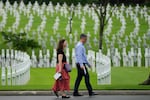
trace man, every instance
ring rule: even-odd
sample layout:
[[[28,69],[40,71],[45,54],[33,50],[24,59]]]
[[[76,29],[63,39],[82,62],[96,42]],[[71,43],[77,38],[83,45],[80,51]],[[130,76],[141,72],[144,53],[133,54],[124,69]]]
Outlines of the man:
[[[83,34],[80,35],[80,40],[77,44],[75,48],[76,65],[77,67],[77,75],[78,73],[76,80],[74,88],[74,92],[73,95],[76,96],[81,96],[83,95],[79,94],[78,89],[83,76],[85,77],[85,83],[88,90],[89,96],[97,95],[93,92],[93,90],[91,84],[90,85],[89,75],[86,65],[88,65],[88,67],[91,67],[88,61],[87,62],[86,51],[84,45],[86,43],[87,39],[87,35]]]

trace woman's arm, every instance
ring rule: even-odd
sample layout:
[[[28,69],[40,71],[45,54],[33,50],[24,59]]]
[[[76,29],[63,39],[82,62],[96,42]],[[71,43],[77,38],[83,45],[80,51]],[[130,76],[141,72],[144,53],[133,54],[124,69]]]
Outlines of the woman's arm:
[[[60,54],[58,56],[58,61],[59,71],[57,72],[61,73],[62,71],[62,62],[63,56],[64,55]]]

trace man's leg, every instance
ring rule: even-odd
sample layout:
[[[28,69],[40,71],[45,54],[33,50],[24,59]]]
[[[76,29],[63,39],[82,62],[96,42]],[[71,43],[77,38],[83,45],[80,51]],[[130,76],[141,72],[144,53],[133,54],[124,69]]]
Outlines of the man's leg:
[[[83,76],[83,71],[80,67],[80,64],[77,64],[77,75],[78,73],[76,80],[74,88],[74,94],[78,94],[78,89]]]
[[[85,83],[89,93],[89,95],[91,95],[93,91],[92,87],[90,83],[90,79],[89,74],[87,68],[86,69],[86,74],[84,74],[85,79]]]

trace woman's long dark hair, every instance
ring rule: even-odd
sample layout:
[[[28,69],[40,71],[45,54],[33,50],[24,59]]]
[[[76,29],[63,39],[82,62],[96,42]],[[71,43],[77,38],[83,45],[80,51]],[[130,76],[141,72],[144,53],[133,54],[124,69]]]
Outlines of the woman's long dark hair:
[[[65,39],[61,39],[61,41],[60,39],[57,47],[57,52],[59,50],[63,50],[63,45],[66,40]]]

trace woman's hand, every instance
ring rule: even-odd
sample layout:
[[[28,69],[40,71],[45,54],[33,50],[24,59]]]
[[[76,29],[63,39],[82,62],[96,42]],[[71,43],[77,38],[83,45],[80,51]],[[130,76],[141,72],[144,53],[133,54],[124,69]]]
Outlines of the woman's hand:
[[[62,70],[59,70],[58,73],[62,73]]]

